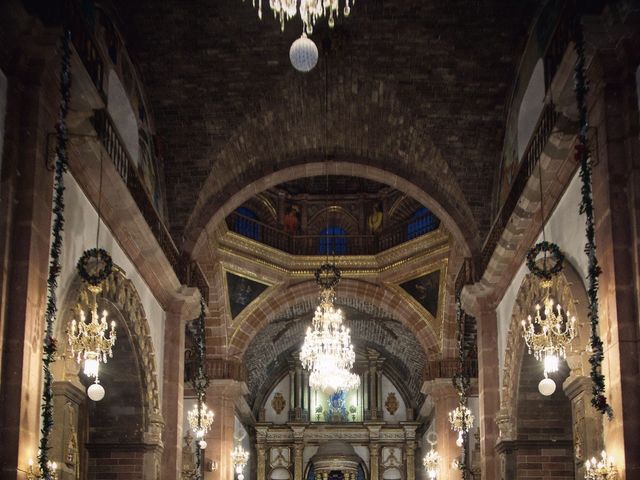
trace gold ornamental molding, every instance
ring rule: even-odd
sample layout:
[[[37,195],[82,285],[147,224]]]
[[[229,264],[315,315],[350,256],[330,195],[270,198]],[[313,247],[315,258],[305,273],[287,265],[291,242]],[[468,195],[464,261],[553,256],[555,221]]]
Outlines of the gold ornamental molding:
[[[341,269],[344,277],[366,277],[375,276],[404,267],[410,269],[412,264],[423,265],[432,263],[435,258],[447,257],[450,250],[450,236],[442,227],[430,234],[414,239],[375,255],[347,255],[334,257],[335,262]],[[321,255],[308,256],[302,255],[292,255],[230,231],[226,231],[220,236],[218,250],[227,268],[236,269],[235,265],[244,265],[247,271],[252,263],[272,270],[276,277],[312,277],[316,269],[326,261],[326,257]]]

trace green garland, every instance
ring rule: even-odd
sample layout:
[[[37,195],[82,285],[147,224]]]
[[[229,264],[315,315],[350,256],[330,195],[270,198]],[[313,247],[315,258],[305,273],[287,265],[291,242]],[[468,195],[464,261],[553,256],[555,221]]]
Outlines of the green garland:
[[[51,479],[48,455],[49,447],[49,438],[53,425],[53,396],[52,389],[53,377],[49,366],[55,361],[56,342],[53,336],[57,307],[56,290],[61,269],[62,235],[64,224],[64,190],[63,177],[67,169],[68,158],[67,153],[68,133],[66,123],[66,119],[69,108],[71,79],[70,68],[70,30],[65,30],[62,40],[60,83],[61,100],[59,107],[58,122],[56,127],[57,141],[54,181],[52,239],[47,284],[47,302],[45,314],[45,329],[43,355],[43,386],[41,410],[42,424],[38,461],[43,478],[47,480]]]
[[[459,404],[460,408],[467,408],[467,392],[470,386],[470,379],[465,368],[464,329],[464,322],[465,314],[461,306],[460,294],[456,294],[456,314],[458,338],[458,370],[456,374],[453,378],[453,382],[454,386],[458,392]],[[468,468],[466,464],[467,451],[468,447],[468,433],[464,428],[462,434],[463,441],[461,457],[458,463],[458,469],[463,472],[463,478],[466,478],[466,472]]]
[[[591,403],[600,413],[606,414],[610,420],[613,416],[613,411],[604,394],[605,390],[605,378],[601,371],[601,365],[604,357],[603,344],[598,332],[599,321],[598,304],[598,293],[599,285],[598,278],[601,273],[596,254],[594,211],[592,191],[592,166],[588,144],[588,125],[586,99],[586,95],[588,91],[585,69],[584,39],[579,15],[577,16],[574,31],[574,39],[577,58],[575,66],[575,87],[580,129],[578,138],[580,143],[576,146],[575,158],[580,164],[580,176],[582,183],[581,193],[582,197],[579,210],[580,214],[586,214],[586,233],[587,241],[584,250],[588,258],[588,316],[591,326],[590,344],[591,348],[591,355],[588,361],[591,365],[592,395]]]
[[[206,374],[204,366],[206,354],[205,333],[205,303],[204,298],[201,293],[200,300],[200,313],[197,322],[196,347],[196,357],[198,368],[196,376],[192,380],[192,384],[197,396],[198,420],[198,429],[201,429],[201,414],[207,388],[209,384],[209,380]],[[203,462],[203,455],[199,443],[196,446],[196,454],[197,478],[201,479],[201,474]]]

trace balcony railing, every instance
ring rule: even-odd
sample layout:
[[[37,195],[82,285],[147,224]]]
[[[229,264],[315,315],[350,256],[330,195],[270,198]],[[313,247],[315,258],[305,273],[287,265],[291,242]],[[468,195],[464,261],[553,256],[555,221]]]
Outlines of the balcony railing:
[[[156,209],[153,205],[140,177],[135,169],[122,140],[107,110],[98,110],[94,112],[93,125],[103,146],[128,189],[140,211],[181,283],[198,287],[208,301],[208,284],[203,273],[198,265],[181,255],[170,234]]]
[[[459,364],[457,359],[448,359],[446,360],[435,360],[427,362],[423,374],[423,380],[428,381],[440,378],[452,378],[459,372]],[[478,374],[478,366],[476,358],[469,358],[464,363],[463,369],[467,377],[472,378],[477,378]]]
[[[439,225],[439,219],[430,212],[385,230],[379,234],[333,235],[318,235],[290,234],[283,230],[238,213],[233,211],[226,219],[228,228],[232,231],[272,247],[294,255],[323,255],[327,253],[337,255],[373,255],[437,229]],[[415,226],[410,229],[410,224]]]
[[[486,269],[508,222],[512,215],[533,171],[536,166],[553,130],[559,116],[552,102],[548,102],[542,112],[535,130],[530,140],[508,195],[501,207],[493,223],[484,245],[480,262],[473,278],[467,278],[467,282],[471,282],[483,276]],[[545,76],[545,89],[549,89],[558,70],[560,64],[571,42],[575,19],[575,0],[567,0],[562,7],[555,29],[546,46],[543,57]]]

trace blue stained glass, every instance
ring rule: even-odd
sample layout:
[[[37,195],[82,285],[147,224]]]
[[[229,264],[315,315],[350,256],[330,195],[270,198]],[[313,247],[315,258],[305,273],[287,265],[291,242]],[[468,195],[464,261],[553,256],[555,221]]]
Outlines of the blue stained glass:
[[[347,254],[347,232],[343,228],[335,226],[330,226],[320,232],[321,237],[319,243],[319,255],[343,255]]]
[[[409,240],[430,232],[435,230],[438,228],[440,221],[430,210],[425,207],[422,207],[415,212],[411,217],[413,221],[408,224],[407,229],[407,239]]]
[[[234,231],[246,237],[259,241],[261,238],[261,225],[253,220],[257,220],[257,216],[255,212],[246,207],[239,207],[236,211],[236,213],[241,216],[237,216],[234,226]]]

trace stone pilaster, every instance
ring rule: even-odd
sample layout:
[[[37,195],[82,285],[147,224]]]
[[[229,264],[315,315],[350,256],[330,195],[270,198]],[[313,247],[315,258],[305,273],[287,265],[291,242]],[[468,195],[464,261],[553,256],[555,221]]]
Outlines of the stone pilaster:
[[[379,463],[380,459],[379,458],[380,448],[378,443],[369,443],[370,463],[370,480],[379,480]]]
[[[601,415],[590,405],[591,393],[591,381],[589,377],[572,375],[565,380],[563,386],[564,392],[571,401],[572,411],[573,450],[576,479],[584,479],[584,462],[596,454],[592,452],[600,452],[603,447],[602,437],[603,433]]]
[[[235,413],[237,404],[244,402],[243,395],[249,393],[245,383],[233,380],[216,380],[211,381],[206,393],[206,402],[215,414],[215,420],[210,431],[206,436],[207,446],[205,454],[206,458],[218,462],[218,470],[214,472],[205,472],[203,480],[226,480],[235,478],[233,464],[231,460],[231,453],[234,447]]]
[[[408,441],[405,447],[406,469],[406,480],[415,480],[415,441],[411,440],[412,441]]]
[[[162,412],[166,423],[163,435],[163,442],[166,447],[162,458],[162,480],[172,480],[180,477],[182,470],[182,460],[184,401],[184,365],[185,323],[199,315],[199,298],[196,291],[188,288],[170,307],[167,312],[164,334],[163,385]]]
[[[257,458],[256,459],[256,480],[266,480],[266,446],[263,444],[258,444],[256,447]]]
[[[303,456],[304,444],[302,443],[296,442],[294,449],[294,480],[303,480]]]
[[[54,406],[54,425],[52,431],[50,457],[58,462],[59,468],[59,480],[74,480],[78,478],[80,465],[80,452],[79,447],[86,439],[82,438],[82,433],[78,430],[79,417],[82,406],[86,401],[86,395],[83,386],[78,382],[60,381],[53,384]]]
[[[475,317],[478,328],[477,336],[478,358],[479,415],[478,423],[480,431],[481,465],[483,479],[499,479],[498,466],[498,460],[495,449],[498,438],[498,431],[497,418],[500,407],[500,400],[498,346],[498,332],[497,317],[494,303],[484,298],[479,299],[467,294],[464,288],[462,297],[464,309]]]
[[[452,480],[461,478],[460,471],[456,469],[451,468],[452,461],[459,458],[461,450],[456,444],[457,434],[451,429],[448,414],[458,406],[459,402],[457,392],[453,385],[452,380],[448,378],[438,378],[424,383],[422,392],[430,396],[435,408],[435,415],[434,419],[438,442],[434,447],[438,452],[442,460],[440,466],[439,480]]]

